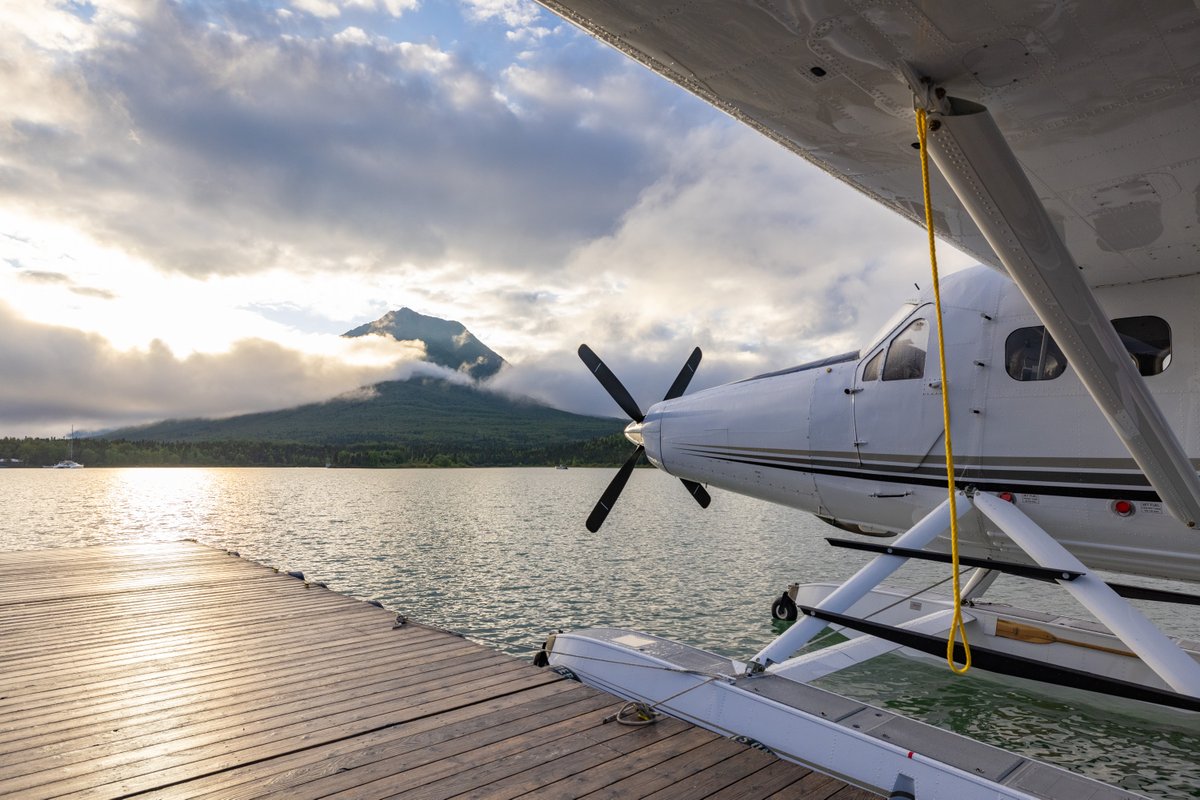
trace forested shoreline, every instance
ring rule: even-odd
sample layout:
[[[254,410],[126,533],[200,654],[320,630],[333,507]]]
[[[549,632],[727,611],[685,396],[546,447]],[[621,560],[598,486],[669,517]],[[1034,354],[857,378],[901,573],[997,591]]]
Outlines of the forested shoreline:
[[[137,441],[123,439],[85,438],[70,440],[58,438],[0,437],[0,465],[10,468],[51,466],[68,457],[69,447],[73,458],[87,467],[239,466],[276,467],[353,467],[359,468],[533,466],[618,466],[629,456],[630,445],[621,433],[588,440],[528,448],[514,447],[511,442],[482,439],[469,445],[440,446],[436,443],[403,443],[377,442],[348,445],[322,445],[244,440],[183,442]]]

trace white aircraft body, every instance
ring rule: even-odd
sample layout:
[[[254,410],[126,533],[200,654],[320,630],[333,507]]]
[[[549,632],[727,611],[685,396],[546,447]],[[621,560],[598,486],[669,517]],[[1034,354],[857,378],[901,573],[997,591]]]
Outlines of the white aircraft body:
[[[652,405],[643,423],[631,425],[628,434],[643,443],[650,461],[671,475],[803,509],[861,533],[894,534],[907,530],[947,497],[943,413],[932,299],[927,294],[911,305],[863,350]],[[1200,580],[1200,536],[1171,516],[1015,285],[988,269],[976,268],[948,276],[942,288],[954,460],[957,485],[1010,494],[1020,509],[1092,568],[1185,580]],[[1192,454],[1200,455],[1200,398],[1193,387],[1200,370],[1194,320],[1200,295],[1200,275],[1096,292],[1111,319],[1139,334],[1126,335],[1126,343],[1144,365],[1147,385]],[[960,542],[969,554],[1016,560],[1027,558],[998,531],[978,519],[960,529]]]
[[[949,754],[922,761],[859,724],[837,724],[806,681],[901,646],[926,652],[945,647],[957,612],[983,668],[1197,712],[1200,708],[1200,652],[1148,622],[1127,598],[1200,605],[1197,596],[1108,584],[1093,569],[1200,582],[1200,178],[1200,7],[1192,1],[935,3],[906,0],[712,0],[660,5],[632,0],[541,0],[548,8],[922,226],[926,214],[916,119],[926,119],[934,231],[982,263],[942,280],[940,331],[932,291],[905,305],[861,350],[684,396],[701,354],[695,351],[663,400],[644,413],[605,364],[585,345],[579,355],[633,421],[625,432],[637,447],[587,521],[597,531],[643,453],[707,505],[706,484],[803,509],[844,530],[873,537],[838,544],[879,554],[841,586],[812,585],[791,590],[806,617],[743,664],[635,632],[603,630],[562,633],[546,646],[548,660],[585,681],[719,731],[750,737],[780,754],[883,792],[916,783],[917,795],[987,797],[1119,796],[1032,776],[1025,765],[974,775]],[[908,559],[945,560],[955,514],[961,563],[975,570],[956,598],[906,598],[880,584]],[[982,595],[999,574],[1059,583],[1101,623],[1079,622],[983,603]],[[824,651],[794,655],[828,623],[865,635]],[[948,490],[944,399],[954,448],[954,492]]]

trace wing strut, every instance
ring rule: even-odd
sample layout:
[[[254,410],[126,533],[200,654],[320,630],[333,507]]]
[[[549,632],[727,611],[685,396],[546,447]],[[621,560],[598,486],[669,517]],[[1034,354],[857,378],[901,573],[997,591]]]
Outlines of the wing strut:
[[[914,87],[931,106],[929,146],[934,161],[1015,282],[1056,341],[1085,386],[1171,513],[1190,528],[1200,522],[1200,481],[1186,453],[1080,272],[1018,161],[985,106],[947,96],[934,101],[923,87]]]

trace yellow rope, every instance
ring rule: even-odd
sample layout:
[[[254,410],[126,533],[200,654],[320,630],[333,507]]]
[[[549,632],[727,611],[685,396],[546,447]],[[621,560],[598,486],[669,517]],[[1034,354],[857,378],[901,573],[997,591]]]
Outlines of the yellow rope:
[[[925,109],[918,108],[916,112],[922,176],[922,183],[936,313],[946,457],[946,464],[951,522],[951,540],[954,607],[952,624],[948,635],[946,657],[950,669],[957,674],[965,674],[971,665],[971,653],[961,613],[961,594],[959,582],[958,527],[950,420],[949,398],[944,341],[941,303],[929,179],[927,144],[927,121]],[[964,664],[960,667],[954,662],[954,644],[957,637],[961,637],[965,656]]]

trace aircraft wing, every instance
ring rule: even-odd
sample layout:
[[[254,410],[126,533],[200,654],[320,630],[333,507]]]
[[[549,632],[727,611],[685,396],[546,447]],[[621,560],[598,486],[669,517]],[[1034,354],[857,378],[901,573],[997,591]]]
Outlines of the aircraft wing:
[[[904,63],[956,96],[987,105],[1091,287],[1196,273],[1200,265],[1200,10],[1194,0],[1150,0],[1138,3],[908,1],[904,0],[700,0],[659,4],[649,0],[540,0],[548,8],[898,212],[924,224],[911,89],[900,71]],[[934,174],[935,227],[943,238],[999,270],[1004,268],[948,186]]]

